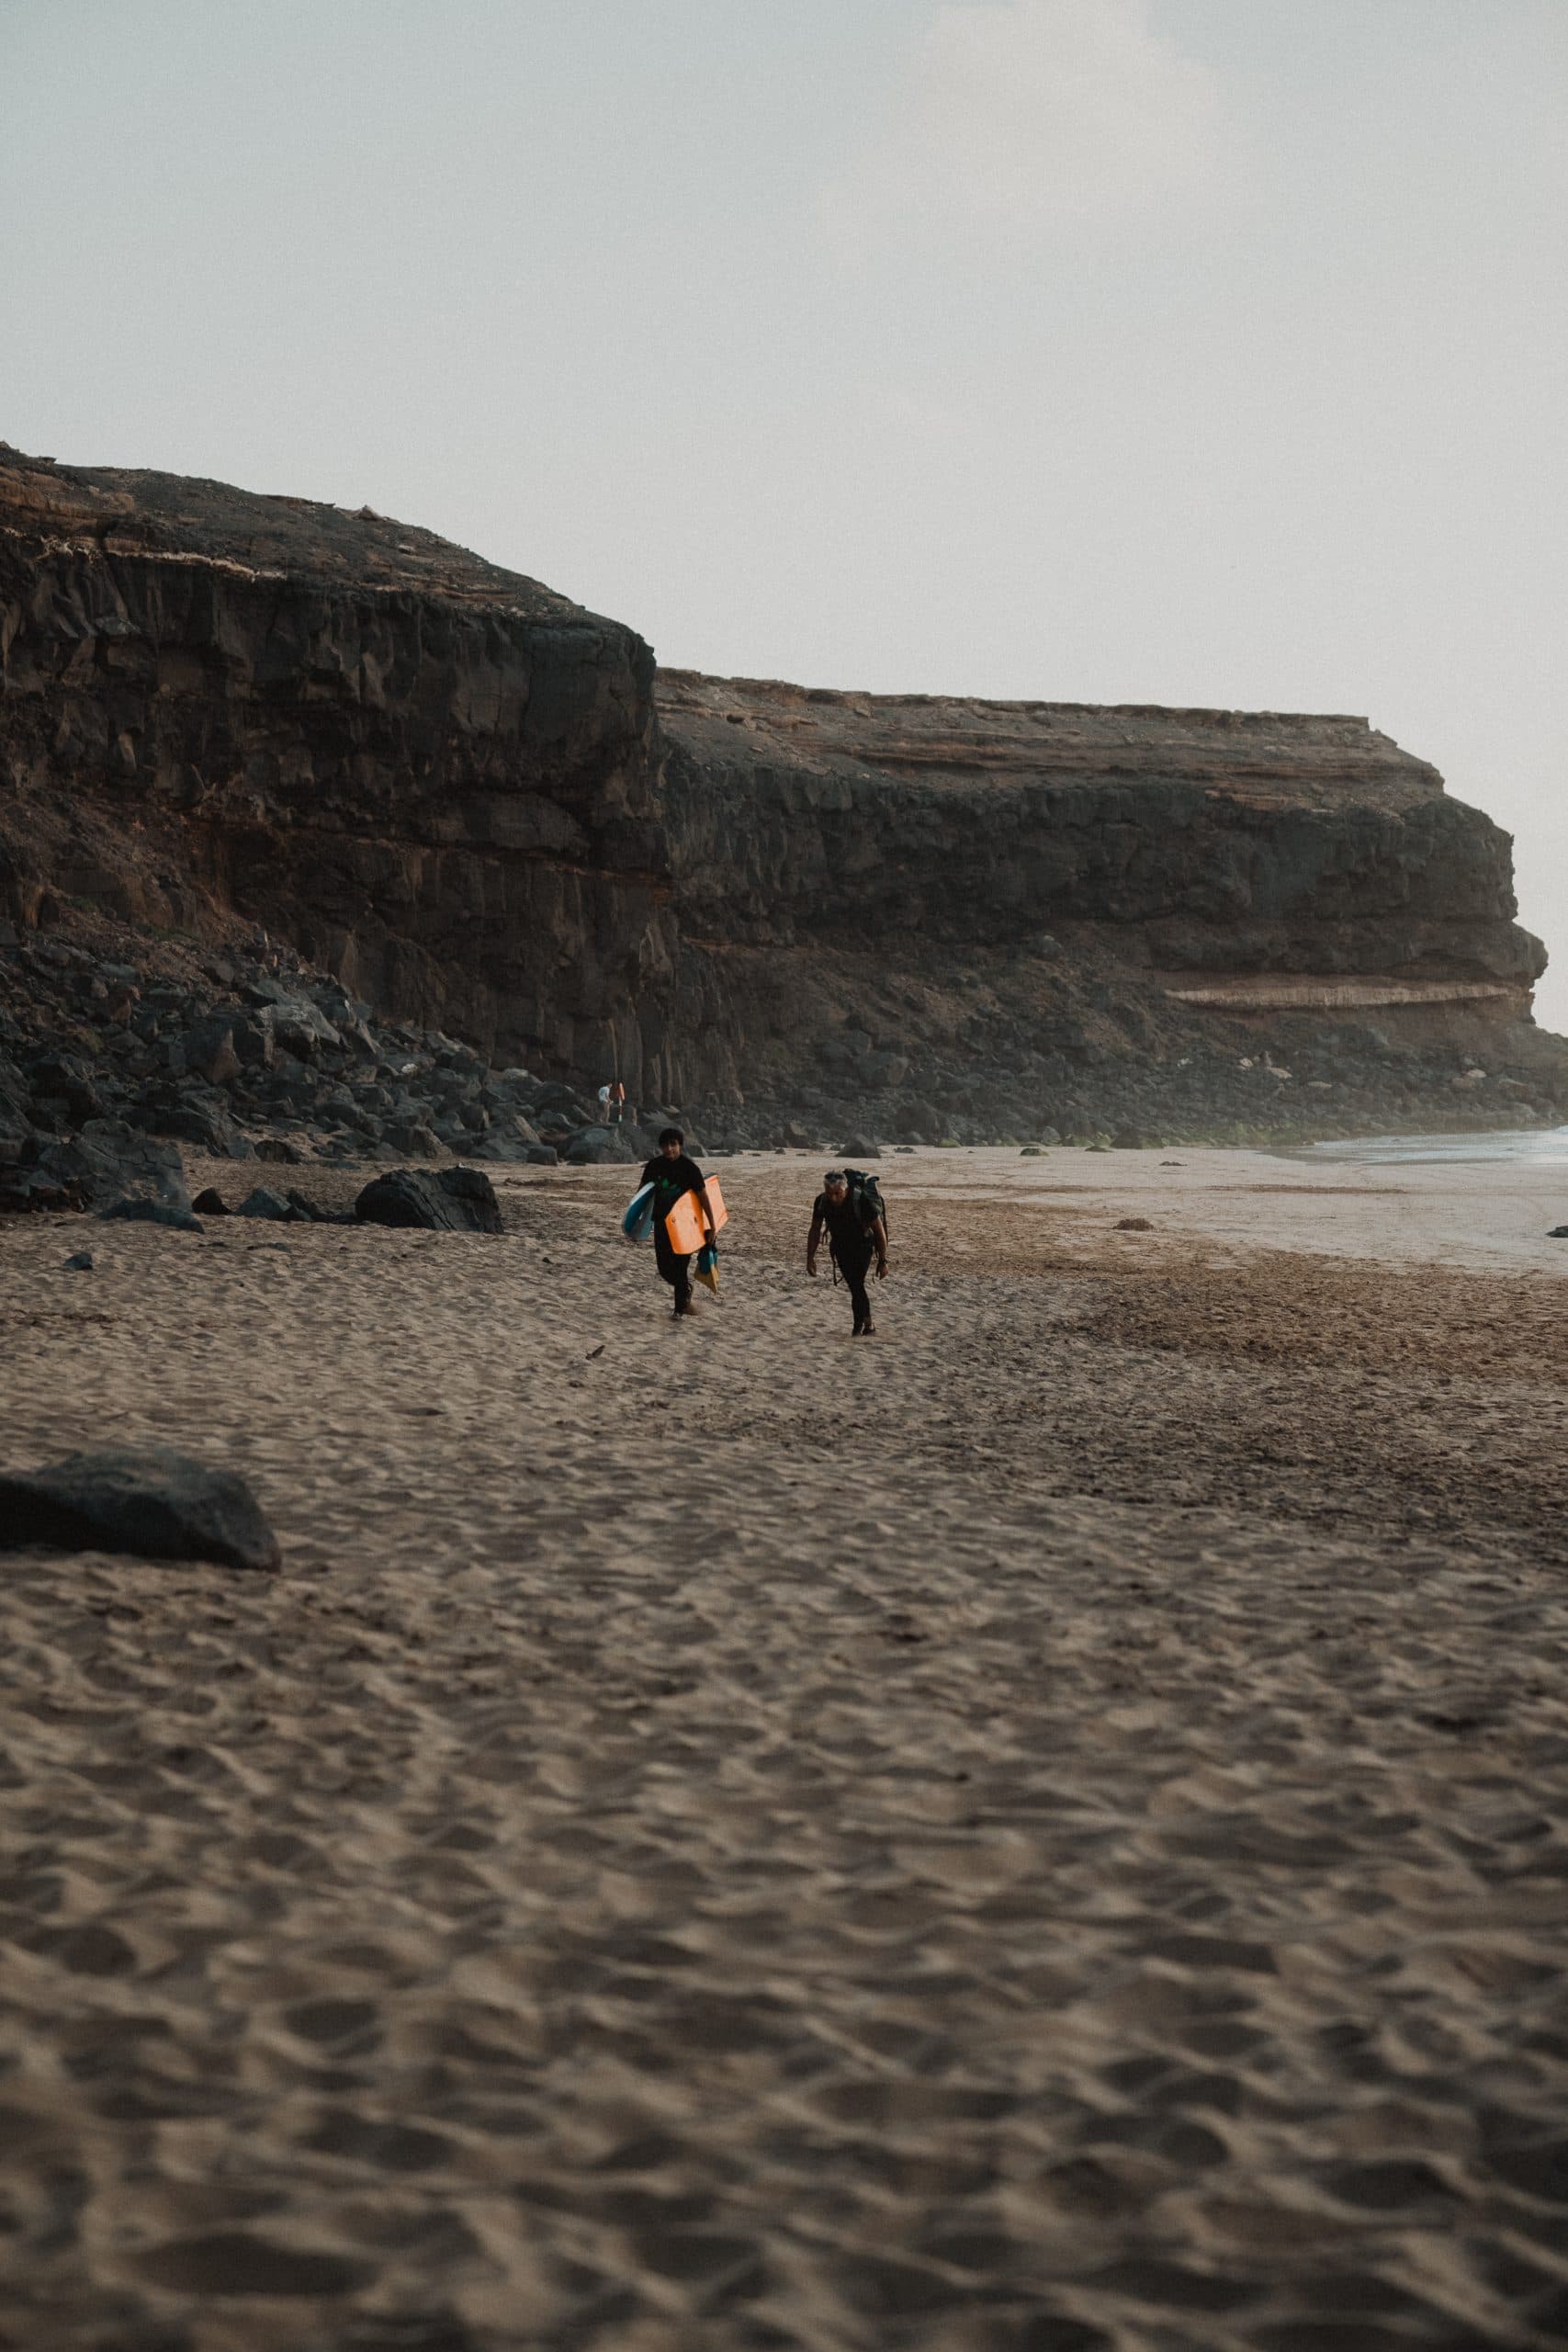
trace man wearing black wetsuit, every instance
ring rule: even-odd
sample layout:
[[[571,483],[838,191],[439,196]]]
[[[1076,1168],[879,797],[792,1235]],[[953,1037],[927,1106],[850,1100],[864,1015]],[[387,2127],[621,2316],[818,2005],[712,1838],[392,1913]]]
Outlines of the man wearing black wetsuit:
[[[705,1181],[695,1162],[685,1154],[683,1134],[673,1126],[660,1132],[659,1155],[645,1165],[640,1182],[654,1187],[653,1228],[659,1278],[672,1286],[675,1295],[673,1313],[676,1318],[693,1314],[689,1253],[678,1253],[670,1242],[665,1221],[671,1210],[689,1192],[695,1191],[710,1240],[716,1238],[705,1195]]]
[[[881,1216],[864,1220],[842,1170],[829,1170],[824,1179],[824,1189],[815,1201],[807,1249],[807,1272],[815,1277],[821,1234],[826,1227],[834,1263],[848,1286],[854,1319],[852,1336],[874,1336],[866,1278],[874,1254],[878,1280],[885,1278],[887,1269],[886,1234]]]

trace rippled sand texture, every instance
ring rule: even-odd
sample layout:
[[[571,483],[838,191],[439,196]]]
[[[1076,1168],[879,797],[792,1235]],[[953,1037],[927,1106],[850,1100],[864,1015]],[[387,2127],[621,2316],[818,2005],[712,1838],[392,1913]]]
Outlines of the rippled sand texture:
[[[733,1218],[720,1305],[673,1329],[648,1259],[614,1238],[617,1173],[514,1181],[503,1239],[231,1226],[211,1240],[97,1226],[93,1275],[59,1271],[83,1225],[43,1219],[0,1228],[6,1458],[25,1465],[80,1443],[156,1437],[251,1475],[286,1544],[277,1579],[84,1555],[0,1555],[0,2344],[21,2352],[502,2352],[502,2348],[1322,2352],[1560,2345],[1568,2332],[1568,1283],[1219,1246],[1164,1192],[1157,1232],[1119,1234],[1111,1196],[987,1202],[944,1261],[950,1209],[890,1161],[897,1262],[875,1343],[850,1343],[845,1301],[796,1265],[812,1167],[758,1159],[724,1170]]]

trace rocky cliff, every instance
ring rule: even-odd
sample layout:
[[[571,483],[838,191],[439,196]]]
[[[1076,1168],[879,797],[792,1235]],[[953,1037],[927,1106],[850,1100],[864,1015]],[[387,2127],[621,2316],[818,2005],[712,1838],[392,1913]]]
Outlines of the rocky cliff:
[[[561,1066],[640,1051],[635,1006],[673,950],[663,832],[653,799],[651,654],[636,633],[422,532],[375,516],[162,475],[50,468],[0,450],[0,910],[28,924],[48,899],[85,899],[157,927],[202,931],[237,913],[281,934],[371,1000],[491,1044],[502,1031]]]
[[[709,1102],[740,1124],[758,1103],[919,1137],[1121,1117],[1168,1125],[1252,1110],[1257,1086],[1223,1074],[1268,1068],[1277,1107],[1286,1053],[1353,1119],[1366,1059],[1411,1063],[1394,1087],[1417,1096],[1471,1067],[1522,1059],[1546,1108],[1559,1067],[1527,1023],[1541,949],[1514,924],[1508,840],[1481,813],[1449,799],[1436,773],[1356,718],[866,695],[662,672],[634,632],[424,533],[375,515],[155,474],[66,468],[0,450],[0,916],[25,929],[89,906],[146,929],[211,938],[260,925],[389,1015],[443,1026],[502,1059],[582,1080],[620,1074],[637,1099]]]

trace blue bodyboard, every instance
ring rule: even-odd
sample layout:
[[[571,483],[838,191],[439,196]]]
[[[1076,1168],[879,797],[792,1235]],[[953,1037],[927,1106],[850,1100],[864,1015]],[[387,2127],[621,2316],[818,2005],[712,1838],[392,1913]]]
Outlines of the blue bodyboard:
[[[622,1233],[632,1241],[645,1242],[652,1238],[654,1210],[654,1186],[650,1183],[641,1187],[633,1197],[625,1213],[622,1222]]]

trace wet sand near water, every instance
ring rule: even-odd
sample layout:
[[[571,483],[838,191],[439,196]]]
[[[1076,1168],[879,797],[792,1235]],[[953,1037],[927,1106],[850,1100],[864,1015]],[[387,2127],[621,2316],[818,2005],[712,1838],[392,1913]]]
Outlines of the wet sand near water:
[[[1060,1147],[1030,1159],[1012,1149],[897,1153],[884,1162],[882,1172],[943,1197],[976,1190],[1006,1201],[1080,1202],[1100,1212],[1171,1218],[1171,1231],[1218,1242],[1416,1265],[1568,1277],[1568,1250],[1547,1238],[1551,1227],[1568,1221],[1568,1158],[1411,1161],[1392,1165],[1334,1156],[1178,1147],[1091,1153]],[[1487,1138],[1468,1138],[1479,1153]]]
[[[674,1329],[649,1261],[615,1237],[624,1170],[505,1172],[503,1238],[231,1224],[200,1239],[51,1218],[0,1227],[8,1461],[147,1438],[247,1472],[286,1546],[277,1578],[85,1555],[0,1557],[0,2344],[31,2352],[501,2352],[501,2347],[942,2347],[942,2352],[1324,2352],[1560,2344],[1568,2326],[1568,1258],[1461,1194],[1475,1170],[1401,1170],[1310,1172],[1254,1154],[889,1157],[895,1264],[872,1343],[850,1342],[845,1297],[799,1271],[814,1159],[721,1162],[731,1214],[719,1303]],[[313,1194],[349,1197],[362,1178],[299,1171]],[[85,1239],[96,1272],[59,1270]]]

